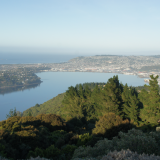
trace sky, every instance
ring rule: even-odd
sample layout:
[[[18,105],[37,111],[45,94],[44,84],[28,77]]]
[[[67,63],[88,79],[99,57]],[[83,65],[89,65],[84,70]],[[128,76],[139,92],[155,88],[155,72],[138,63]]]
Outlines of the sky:
[[[55,54],[102,55],[106,54],[127,55],[160,55],[160,0],[0,0],[0,53],[18,53],[22,54],[27,53],[34,53],[38,54],[43,53]]]

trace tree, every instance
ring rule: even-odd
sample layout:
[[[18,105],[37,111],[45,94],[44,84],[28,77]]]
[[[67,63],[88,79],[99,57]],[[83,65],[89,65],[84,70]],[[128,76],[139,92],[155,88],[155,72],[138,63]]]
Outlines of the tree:
[[[32,116],[32,114],[30,110],[28,113],[28,116]]]
[[[23,115],[23,113],[19,111],[15,112],[18,114],[16,115],[22,117]]]
[[[10,111],[8,115],[6,113],[6,118],[17,116],[16,109],[16,107],[14,111],[12,110],[14,109],[10,109]]]
[[[68,116],[71,117],[75,117],[79,118],[83,117],[83,106],[82,99],[79,95],[79,93],[76,87],[71,86],[71,88],[70,86],[66,92],[65,96],[62,102],[64,106],[63,110],[67,111],[68,112]]]
[[[97,84],[92,92],[91,97],[91,98],[94,103],[100,103],[102,97],[101,96],[101,91],[98,87],[98,86]]]
[[[140,92],[139,97],[139,98],[143,105],[143,107],[140,112],[140,117],[142,120],[143,121],[149,123],[157,123],[157,122],[160,117],[160,102],[159,87],[158,82],[157,80],[159,76],[158,75],[154,77],[152,74],[150,77],[151,79],[149,81],[149,85],[144,85],[144,87],[145,87],[149,90],[148,92],[144,89]]]
[[[82,84],[79,84],[77,90],[78,88],[78,94],[81,99],[84,99],[84,90]]]
[[[103,106],[102,100],[103,98],[102,89],[97,86],[99,85],[96,85],[92,92],[91,96],[91,100],[92,104],[94,106],[95,114],[95,115],[98,119],[98,117],[104,115],[102,114],[104,109]]]
[[[139,113],[138,108],[139,110],[139,102],[138,95],[135,89],[131,88],[129,88],[127,84],[124,87],[124,89],[122,93],[122,97],[123,103],[122,107],[123,109],[123,114],[124,118],[130,119],[130,120],[134,122],[138,122],[138,117]]]
[[[96,122],[95,127],[92,131],[92,134],[98,135],[102,135],[108,138],[109,138],[113,137],[117,135],[119,131],[126,130],[127,130],[131,128],[131,126],[128,120],[127,119],[123,121],[123,119],[119,116],[114,113],[110,112],[106,114],[104,114],[101,118],[100,116],[99,121]]]
[[[91,95],[91,90],[90,90],[88,85],[86,85],[84,91],[84,95],[86,99],[90,99]]]
[[[94,115],[94,107],[92,103],[91,97],[91,93],[92,93],[87,84],[84,88],[81,84],[78,85],[75,86],[77,87],[70,86],[72,87],[69,87],[62,102],[64,106],[63,110],[63,114],[65,111],[65,113],[67,112],[68,117],[75,118],[75,117],[79,119],[85,117],[85,118],[90,117],[93,115]]]
[[[105,107],[107,112],[112,112],[118,115],[120,114],[121,106],[122,99],[121,97],[121,93],[122,91],[121,90],[122,88],[120,84],[118,78],[118,74],[117,76],[113,76],[113,78],[110,78],[104,88],[104,96],[103,100],[104,104]]]

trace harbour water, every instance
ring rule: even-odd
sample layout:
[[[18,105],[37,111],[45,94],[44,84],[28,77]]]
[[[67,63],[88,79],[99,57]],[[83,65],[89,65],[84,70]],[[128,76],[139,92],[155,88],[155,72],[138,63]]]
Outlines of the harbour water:
[[[77,84],[81,83],[90,82],[107,82],[109,78],[113,77],[114,75],[118,75],[119,81],[123,83],[123,84],[127,83],[129,87],[130,86],[142,86],[145,84],[144,79],[133,75],[127,75],[112,73],[103,73],[83,72],[44,72],[40,73],[36,73],[41,79],[43,81],[41,84],[34,88],[30,88],[25,90],[20,90],[15,92],[4,94],[0,94],[0,121],[5,120],[6,118],[6,114],[9,114],[10,109],[14,109],[16,106],[16,110],[22,112],[38,103],[39,104],[41,104],[50,99],[56,96],[61,93],[65,92],[71,85],[74,86]]]

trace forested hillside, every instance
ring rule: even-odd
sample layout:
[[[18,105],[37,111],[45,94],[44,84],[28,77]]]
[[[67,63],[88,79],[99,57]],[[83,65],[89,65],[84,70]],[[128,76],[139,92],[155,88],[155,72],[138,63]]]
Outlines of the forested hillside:
[[[123,118],[127,118],[131,120],[135,123],[141,123],[141,120],[144,119],[142,115],[142,111],[144,111],[143,107],[143,103],[147,103],[148,97],[146,101],[145,97],[150,95],[150,89],[156,86],[150,82],[150,88],[147,85],[135,87],[129,86],[127,84],[123,85],[124,84],[119,83],[118,76],[114,76],[114,77],[109,79],[107,83],[91,83],[77,84],[74,88],[73,86],[69,87],[66,93],[60,94],[52,99],[40,105],[38,104],[24,111],[22,116],[33,115],[31,116],[36,116],[41,113],[48,114],[53,114],[60,115],[62,118],[67,119],[75,117],[80,118],[85,117],[89,122],[89,120],[94,122],[99,119],[99,117],[109,112],[113,112],[122,117]],[[157,78],[152,76],[152,81],[153,79],[156,84],[157,82]],[[157,83],[157,93],[158,94],[160,88]],[[153,121],[157,122],[158,116],[155,117]],[[154,98],[151,95],[150,98]],[[141,118],[140,116],[141,113]],[[149,120],[144,120],[147,121]]]
[[[28,109],[23,112],[23,116],[22,114],[18,114],[24,117],[28,115],[31,115],[35,117],[36,116],[39,114],[43,113],[46,114],[52,113],[53,114],[61,115],[61,110],[59,109],[63,107],[62,102],[62,101],[64,98],[65,93],[61,94],[60,94],[46,102],[42,104],[36,104],[35,106]]]
[[[81,84],[69,87],[66,93],[61,94],[54,98],[40,105],[39,104],[25,111],[22,117],[18,116],[16,112],[11,112],[7,115],[8,119],[0,122],[0,154],[5,157],[15,159],[25,159],[38,156],[58,160],[66,160],[87,157],[93,157],[97,159],[101,159],[111,151],[117,150],[118,151],[130,149],[130,150],[139,154],[145,153],[151,155],[151,154],[160,155],[160,133],[156,131],[160,117],[160,99],[158,81],[157,83],[158,76],[154,77],[152,74],[149,84],[143,87],[148,89],[142,89],[139,93],[134,87],[130,87],[126,84],[124,85],[119,82],[118,76],[109,79],[106,84]]]
[[[37,104],[34,106],[24,111],[23,114],[17,111],[17,115],[20,116],[24,116],[22,117],[29,115],[36,116],[41,113],[47,114],[51,113],[53,114],[62,115],[62,109],[64,105],[63,106],[62,102],[64,98],[65,93],[61,93],[63,94],[60,94],[55,97],[54,97],[46,102],[45,102],[42,104]],[[92,82],[94,83],[86,83],[82,84],[78,84],[75,86],[78,90],[79,85],[82,85],[84,89],[86,86],[92,91],[96,86],[97,85],[102,88],[104,88],[105,84],[106,83],[96,83]]]
[[[42,104],[37,104],[34,106],[26,110],[22,113],[21,114],[18,110],[17,113],[18,116],[23,116],[23,117],[28,115],[37,116],[37,115],[42,113],[47,114],[54,114],[63,116],[62,115],[63,109],[61,109],[65,106],[62,103],[62,102],[64,98],[65,93],[62,93]],[[99,88],[104,89],[106,83],[99,83],[95,82],[97,83],[91,82],[93,83],[88,83],[78,84],[74,87],[77,89],[82,85],[83,88],[86,88],[86,85],[92,92],[96,87],[97,85],[98,87]],[[147,90],[145,91],[150,91],[145,86],[141,86],[135,87],[130,86],[128,87],[134,89],[138,92],[139,92],[143,89]],[[159,90],[160,92],[160,88],[159,86]],[[123,84],[122,86],[124,87]]]

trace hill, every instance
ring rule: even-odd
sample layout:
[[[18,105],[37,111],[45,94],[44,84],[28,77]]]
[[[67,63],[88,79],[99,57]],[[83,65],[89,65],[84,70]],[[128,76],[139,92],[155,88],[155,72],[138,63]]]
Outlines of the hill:
[[[67,160],[79,158],[92,158],[101,159],[105,154],[109,154],[109,151],[113,151],[115,150],[119,151],[128,149],[139,154],[145,153],[149,155],[154,154],[160,156],[159,149],[160,151],[160,132],[155,131],[160,129],[158,126],[160,114],[160,99],[158,81],[157,82],[158,76],[154,77],[152,74],[148,85],[143,86],[149,90],[143,89],[139,93],[135,88],[119,83],[118,76],[114,76],[108,80],[106,84],[92,86],[79,84],[74,87],[70,86],[66,92],[40,105],[38,104],[28,110],[28,116],[17,116],[16,112],[9,115],[7,120],[0,122],[0,155],[14,160],[21,159],[27,159],[31,157],[43,157],[55,160]],[[57,114],[51,114],[48,112],[53,112]],[[33,114],[37,116],[32,116]]]
[[[23,112],[23,117],[27,116],[30,112],[34,117],[37,116],[39,114],[45,113],[43,114],[48,114],[52,113],[53,114],[60,115],[62,114],[60,108],[63,107],[62,102],[62,101],[64,98],[65,93],[61,93],[63,94],[60,94],[55,97],[54,97],[46,102],[43,102],[45,103],[38,105],[40,104],[37,104],[34,106],[28,109]]]
[[[62,117],[66,117],[62,115],[66,114],[64,112],[63,110],[62,112],[62,108],[65,106],[62,104],[63,98],[64,100],[65,93],[61,93],[63,94],[59,94],[55,97],[54,97],[51,99],[47,101],[42,104],[37,104],[34,106],[24,111],[22,115],[23,117],[28,116],[29,113],[31,113],[31,115],[35,117],[36,116],[39,114],[43,113],[46,114],[52,114],[61,115]],[[85,83],[81,85],[84,87],[88,86],[89,88],[89,89],[93,90],[96,86],[97,84],[100,88],[100,86],[103,88],[105,84],[106,83],[97,83],[91,82],[93,83]],[[81,84],[77,84],[76,87],[77,87]]]
[[[62,116],[64,118],[65,118],[63,109],[64,105],[62,104],[63,98],[64,100],[65,93],[60,93],[62,94],[59,94],[55,97],[54,97],[51,99],[47,101],[42,104],[36,104],[35,106],[31,107],[28,109],[24,111],[23,112],[22,114],[18,114],[20,117],[20,115],[24,117],[29,115],[30,114],[35,117],[36,116],[39,114],[54,114]],[[91,82],[93,83],[85,83],[81,85],[85,88],[87,85],[89,89],[94,90],[96,86],[97,85],[103,89],[104,89],[104,87],[106,83],[97,83]],[[139,92],[144,89],[148,91],[150,91],[144,86],[139,86],[135,87],[131,87],[129,88],[134,88],[135,90]],[[78,84],[74,87],[78,88],[77,87],[82,84]],[[159,90],[160,92],[160,88],[159,86]],[[17,113],[19,113],[18,110]]]

